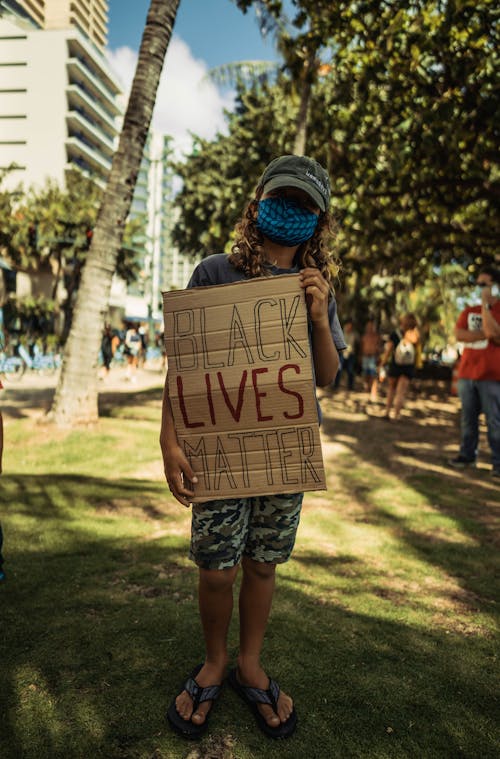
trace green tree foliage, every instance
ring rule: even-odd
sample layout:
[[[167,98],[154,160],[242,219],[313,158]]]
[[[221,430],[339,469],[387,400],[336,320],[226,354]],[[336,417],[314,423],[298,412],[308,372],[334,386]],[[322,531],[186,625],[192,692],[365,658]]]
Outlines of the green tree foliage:
[[[0,193],[0,242],[4,254],[13,266],[31,272],[44,272],[51,277],[51,297],[44,300],[37,296],[33,301],[38,312],[44,303],[48,314],[61,307],[64,314],[63,341],[71,323],[74,298],[79,286],[102,197],[102,189],[76,169],[67,173],[65,189],[51,179],[41,188],[32,187],[24,194],[19,190],[14,193]],[[129,282],[136,280],[139,269],[134,243],[144,224],[144,220],[136,219],[127,223],[117,262],[117,274]],[[58,303],[58,289],[63,283],[66,294],[63,304]],[[24,313],[28,304],[10,304],[15,312]]]
[[[20,267],[37,269],[50,259],[60,262],[78,262],[81,268],[85,261],[102,198],[102,190],[91,180],[76,169],[66,174],[66,187],[62,188],[51,179],[41,188],[31,187],[24,196],[18,196],[11,216],[9,253],[12,263]],[[136,278],[134,241],[144,225],[144,219],[128,222],[124,235],[124,244],[118,260],[117,273],[129,282]]]
[[[227,135],[220,134],[212,141],[197,139],[188,161],[173,163],[174,172],[182,179],[182,188],[176,199],[182,213],[173,231],[173,240],[183,252],[193,255],[199,254],[206,256],[229,248],[231,241],[231,232],[258,181],[261,170],[276,154],[291,152],[293,143],[294,111],[280,87],[269,82],[267,76],[258,77],[249,88],[245,89],[240,85],[236,111],[227,115],[229,130]]]
[[[317,119],[313,133],[325,147],[324,153],[334,180],[334,205],[342,219],[340,242],[343,258],[357,266],[383,263],[390,270],[415,266],[421,258],[436,256],[440,262],[455,259],[478,264],[493,257],[499,230],[497,207],[499,188],[495,146],[498,142],[498,96],[496,92],[497,51],[493,3],[487,2],[416,2],[344,4],[343,27],[335,35],[336,51],[329,74],[320,88],[312,113],[328,115]]]
[[[208,254],[225,247],[233,223],[266,161],[281,152],[292,152],[301,102],[291,86],[302,83],[306,66],[311,87],[308,109],[307,152],[329,167],[333,187],[332,209],[339,222],[338,249],[347,273],[357,272],[357,285],[366,285],[374,273],[396,274],[402,270],[418,275],[424,265],[458,261],[471,271],[494,258],[500,223],[498,215],[499,175],[497,154],[499,117],[497,77],[498,51],[496,8],[491,0],[422,0],[372,1],[292,0],[296,13],[290,25],[281,26],[280,50],[285,51],[285,69],[275,83],[255,84],[246,92],[240,89],[238,111],[229,118],[229,136],[220,135],[211,143],[200,143],[183,168],[176,167],[185,182],[180,198],[181,216],[175,237],[182,250]],[[280,0],[235,0],[243,11],[254,5],[277,19],[284,13]]]

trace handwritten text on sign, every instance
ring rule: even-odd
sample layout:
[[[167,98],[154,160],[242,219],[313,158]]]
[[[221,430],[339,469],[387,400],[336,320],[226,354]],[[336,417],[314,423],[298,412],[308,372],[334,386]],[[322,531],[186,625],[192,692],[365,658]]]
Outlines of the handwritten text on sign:
[[[282,493],[325,488],[325,483],[307,327],[307,315],[304,294],[296,274],[250,280],[234,284],[164,293],[165,340],[168,359],[168,387],[179,441],[199,480],[195,489],[197,501],[274,493]]]

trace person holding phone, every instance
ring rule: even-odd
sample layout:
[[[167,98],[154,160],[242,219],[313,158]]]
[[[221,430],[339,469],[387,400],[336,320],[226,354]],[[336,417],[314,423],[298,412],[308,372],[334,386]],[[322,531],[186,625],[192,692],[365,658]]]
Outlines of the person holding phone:
[[[461,402],[461,442],[458,456],[450,460],[449,464],[455,468],[462,468],[475,465],[479,439],[479,416],[484,411],[487,427],[487,436],[491,451],[492,465],[492,475],[500,479],[500,302],[499,295],[500,271],[492,266],[486,266],[479,271],[476,282],[477,296],[480,300],[480,305],[469,306],[462,311],[455,326],[455,335],[458,341],[465,344],[458,371],[458,392]]]

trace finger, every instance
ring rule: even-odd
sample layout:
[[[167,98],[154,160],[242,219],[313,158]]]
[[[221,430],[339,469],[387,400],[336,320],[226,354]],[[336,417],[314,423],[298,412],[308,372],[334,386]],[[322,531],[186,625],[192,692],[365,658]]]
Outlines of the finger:
[[[194,496],[194,492],[189,490],[183,486],[180,487],[173,482],[169,484],[169,489],[173,497],[183,505],[186,506],[190,505]]]
[[[326,282],[323,277],[319,274],[314,274],[310,276],[303,276],[300,283],[303,288],[307,288],[312,286],[317,287],[320,291],[326,295],[328,292],[328,286]]]
[[[190,497],[194,496],[194,490],[192,486],[192,482],[181,474],[171,479],[168,485],[173,493],[185,497]]]
[[[184,497],[173,492],[172,494],[174,497],[179,503],[187,508],[191,505],[191,499]]]
[[[189,462],[190,461],[186,461],[183,465],[182,470],[182,476],[184,481],[188,481],[191,483],[197,483],[198,479],[196,475]]]

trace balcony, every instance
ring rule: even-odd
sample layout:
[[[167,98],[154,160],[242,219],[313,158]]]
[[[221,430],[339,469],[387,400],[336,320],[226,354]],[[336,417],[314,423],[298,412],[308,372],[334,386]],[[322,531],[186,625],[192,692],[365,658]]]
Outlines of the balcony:
[[[120,115],[121,111],[112,92],[104,86],[102,82],[77,58],[70,58],[67,62],[67,68],[69,81],[70,85],[76,84],[77,85],[95,99],[102,102],[103,106],[110,114],[113,117]]]
[[[117,134],[118,130],[114,116],[90,93],[77,84],[70,84],[67,89],[68,103],[68,110],[78,110],[82,108],[89,111],[92,119],[95,119],[98,124],[105,130],[113,134]]]
[[[95,147],[88,143],[82,135],[72,135],[66,139],[65,145],[67,150],[68,160],[78,165],[83,169],[95,174],[99,177],[105,180],[108,176],[111,168],[111,160],[99,152]]]
[[[93,46],[82,36],[79,35],[68,39],[68,60],[76,59],[84,66],[91,76],[99,82],[101,82],[113,99],[122,92],[120,84],[111,70],[107,61],[102,55],[98,54]]]
[[[65,174],[75,170],[75,166],[85,176],[90,179],[100,188],[104,190],[106,186],[106,179],[92,171],[91,167],[82,159],[78,160],[75,158],[70,158],[65,166]]]
[[[96,143],[102,151],[107,157],[111,157],[115,151],[115,146],[113,140],[96,125],[94,125],[80,113],[76,111],[70,111],[66,117],[66,121],[68,129],[68,134],[73,135],[80,133],[87,137],[88,141]]]

